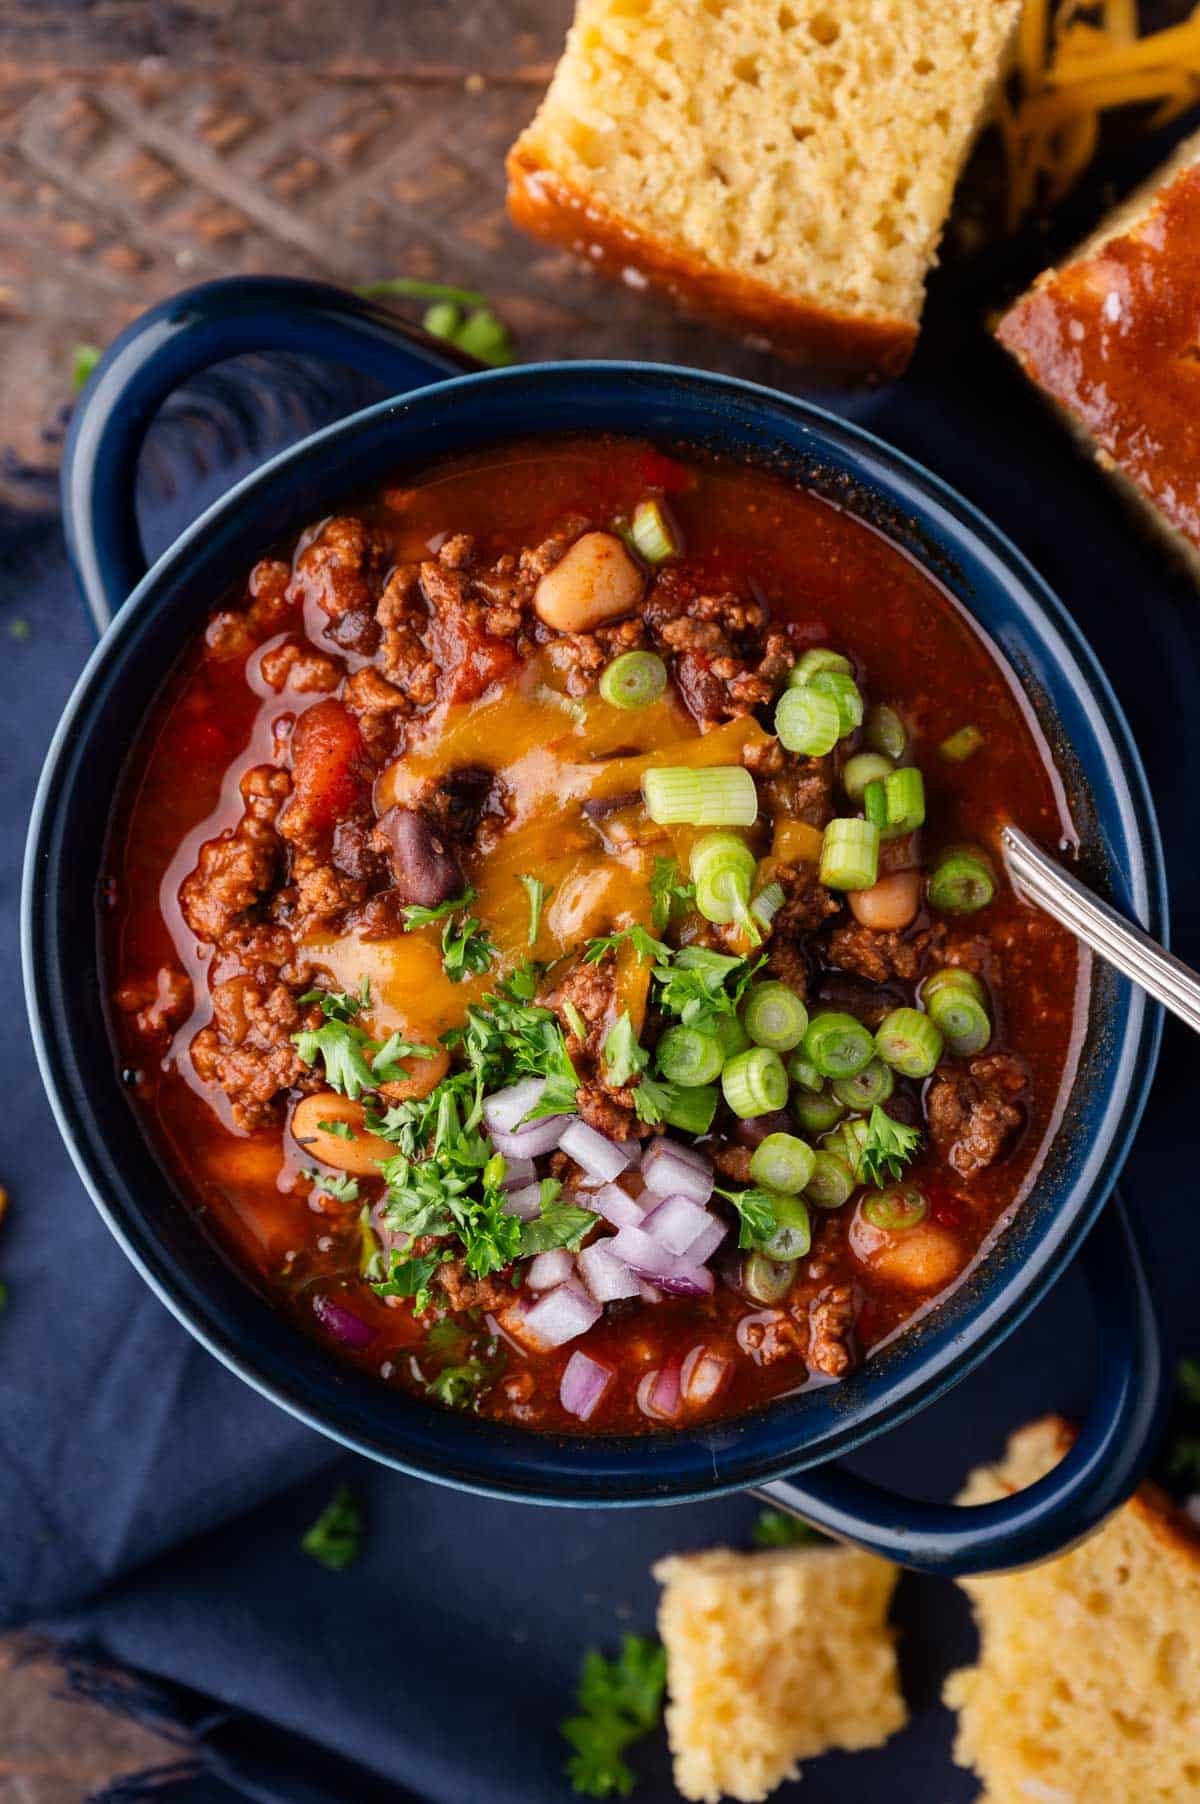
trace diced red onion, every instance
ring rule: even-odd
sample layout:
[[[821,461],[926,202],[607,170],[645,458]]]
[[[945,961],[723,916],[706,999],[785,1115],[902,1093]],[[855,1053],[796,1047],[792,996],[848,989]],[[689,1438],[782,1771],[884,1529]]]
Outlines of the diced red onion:
[[[575,1350],[572,1354],[564,1370],[560,1384],[560,1403],[564,1410],[584,1421],[588,1420],[603,1399],[615,1377],[615,1372],[612,1367],[594,1359],[580,1350]]]
[[[546,1079],[530,1077],[510,1087],[495,1093],[485,1099],[482,1106],[483,1121],[492,1135],[514,1133],[527,1115],[538,1103],[546,1086]]]
[[[724,1386],[732,1371],[732,1361],[713,1352],[701,1343],[691,1349],[684,1359],[680,1376],[680,1383],[684,1398],[690,1405],[701,1406],[712,1401]]]
[[[535,1182],[507,1193],[502,1208],[503,1213],[523,1221],[535,1220],[541,1213],[541,1182]]]
[[[558,1147],[578,1164],[586,1173],[605,1183],[612,1181],[626,1169],[635,1155],[578,1119],[572,1119],[557,1141]]]
[[[625,1264],[610,1251],[611,1242],[598,1241],[582,1250],[577,1259],[579,1270],[594,1298],[601,1304],[640,1295],[639,1281]]]
[[[536,1158],[557,1149],[568,1123],[575,1122],[576,1118],[568,1116],[553,1116],[535,1122],[513,1133],[493,1131],[491,1137],[493,1146],[507,1160],[511,1158]]]
[[[642,1301],[651,1305],[661,1303],[663,1299],[663,1292],[654,1285],[643,1279],[638,1279],[638,1293]]]
[[[705,1266],[729,1233],[729,1227],[727,1223],[709,1214],[706,1225],[700,1234],[685,1251],[688,1262]]]
[[[643,1413],[653,1419],[670,1422],[678,1416],[680,1408],[680,1363],[677,1357],[669,1360],[660,1368],[647,1373],[640,1382],[637,1393],[637,1402]]]
[[[617,1184],[605,1184],[599,1189],[589,1192],[586,1206],[601,1215],[616,1228],[641,1225],[644,1214],[642,1206]]]
[[[601,1315],[601,1307],[581,1285],[572,1281],[561,1285],[543,1294],[537,1303],[526,1312],[519,1328],[521,1335],[543,1349],[554,1348],[576,1338],[591,1328]]]
[[[566,1249],[560,1248],[543,1252],[534,1257],[529,1266],[526,1279],[529,1288],[535,1291],[547,1291],[570,1280],[574,1273],[574,1259]]]
[[[678,1255],[687,1254],[703,1231],[709,1226],[712,1219],[704,1209],[680,1194],[667,1198],[647,1213],[641,1225],[644,1231],[659,1242],[668,1252]],[[694,1263],[703,1262],[693,1258]]]
[[[359,1348],[365,1347],[376,1338],[376,1329],[345,1307],[326,1296],[319,1295],[313,1298],[313,1312],[321,1326],[335,1339],[343,1345]]]
[[[510,1159],[506,1158],[506,1168],[503,1184],[503,1189],[512,1190],[530,1184],[536,1177],[536,1167],[533,1158],[523,1156]]]
[[[714,1180],[711,1168],[701,1168],[690,1160],[678,1156],[673,1149],[660,1154],[652,1163],[643,1163],[643,1178],[647,1189],[658,1196],[682,1196],[699,1205],[707,1203],[713,1192]]]
[[[705,1266],[691,1266],[683,1259],[679,1259],[673,1272],[661,1276],[656,1280],[662,1290],[671,1295],[683,1297],[697,1297],[712,1294],[715,1286],[713,1275]]]
[[[639,1277],[644,1277],[663,1290],[675,1295],[696,1296],[710,1294],[714,1287],[712,1275],[702,1266],[694,1264],[690,1258],[671,1254],[651,1236],[636,1226],[622,1230],[605,1245],[612,1254],[630,1266]]]
[[[679,1158],[706,1172],[711,1169],[710,1158],[701,1148],[663,1136],[651,1140],[642,1159],[643,1172],[655,1165],[659,1159],[666,1157]]]

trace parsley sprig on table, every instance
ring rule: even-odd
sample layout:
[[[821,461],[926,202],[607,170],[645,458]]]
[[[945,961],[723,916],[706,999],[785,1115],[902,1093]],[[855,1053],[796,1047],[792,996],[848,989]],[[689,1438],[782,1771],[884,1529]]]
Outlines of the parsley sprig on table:
[[[577,1692],[579,1713],[561,1723],[561,1732],[574,1751],[565,1766],[575,1792],[591,1797],[628,1796],[634,1785],[634,1774],[623,1757],[628,1747],[654,1730],[660,1717],[666,1678],[666,1656],[664,1648],[646,1637],[626,1635],[617,1658],[611,1661],[592,1648],[584,1656]]]
[[[798,1518],[782,1512],[768,1509],[760,1512],[752,1528],[751,1537],[754,1545],[760,1548],[781,1548],[821,1544],[827,1539],[817,1530]]]
[[[921,1145],[920,1131],[895,1120],[877,1103],[872,1109],[868,1124],[868,1133],[859,1157],[859,1174],[864,1182],[879,1186],[884,1185],[887,1175],[896,1180],[902,1176],[906,1166],[916,1155]]]
[[[341,1571],[351,1564],[360,1552],[363,1534],[363,1521],[361,1509],[350,1487],[344,1483],[339,1485],[330,1501],[303,1537],[300,1544],[304,1552],[332,1571]]]
[[[1169,1441],[1165,1462],[1166,1479],[1183,1485],[1200,1488],[1200,1360],[1186,1358],[1179,1361],[1176,1370],[1176,1404],[1175,1419],[1181,1424]]]

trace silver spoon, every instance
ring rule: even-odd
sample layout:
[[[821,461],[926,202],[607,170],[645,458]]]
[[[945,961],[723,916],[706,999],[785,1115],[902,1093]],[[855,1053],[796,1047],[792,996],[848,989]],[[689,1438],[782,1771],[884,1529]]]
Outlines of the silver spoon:
[[[1006,824],[1000,834],[1006,865],[1018,895],[1038,905],[1104,959],[1191,1027],[1200,1033],[1200,976],[1057,865],[1023,831]]]

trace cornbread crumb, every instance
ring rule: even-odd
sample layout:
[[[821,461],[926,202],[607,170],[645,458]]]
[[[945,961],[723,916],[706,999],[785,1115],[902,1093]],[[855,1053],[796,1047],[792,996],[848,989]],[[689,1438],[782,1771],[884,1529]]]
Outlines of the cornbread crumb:
[[[895,1649],[885,1618],[899,1569],[859,1550],[832,1546],[746,1553],[721,1549],[665,1559],[653,1571],[663,1588],[657,1623],[668,1657],[667,1725],[677,1788],[686,1798],[714,1804],[724,1795],[751,1804],[800,1771],[796,1762],[834,1747],[853,1749],[879,1745],[907,1721],[898,1683]]]
[[[982,1636],[979,1664],[950,1675],[944,1699],[960,1713],[955,1760],[976,1770],[985,1787],[978,1804],[1184,1804],[1200,1799],[1200,1534],[1155,1486],[1147,1484],[1089,1540],[1057,1559],[1027,1570],[965,1580]],[[1050,1417],[1013,1435],[1002,1466],[974,1471],[961,1500],[981,1504],[1026,1487],[1053,1467],[1071,1444],[1067,1424]]]
[[[1020,12],[1021,0],[800,0],[773,6],[758,0],[578,0],[574,24],[544,103],[509,155],[509,205],[515,222],[536,235],[563,243],[617,280],[647,278],[675,296],[811,361],[893,375],[904,367],[915,341],[924,292],[959,173],[989,105]]]

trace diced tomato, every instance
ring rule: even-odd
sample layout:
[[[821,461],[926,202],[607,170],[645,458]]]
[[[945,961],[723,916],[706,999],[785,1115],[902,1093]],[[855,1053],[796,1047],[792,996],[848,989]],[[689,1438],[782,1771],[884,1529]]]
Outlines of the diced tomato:
[[[358,724],[339,702],[328,698],[305,711],[298,720],[291,739],[293,767],[293,794],[289,806],[301,813],[307,825],[317,832],[327,831],[356,812],[368,796],[373,775]]]
[[[636,467],[639,481],[646,487],[660,490],[666,493],[682,493],[690,490],[695,486],[696,476],[681,464],[663,454],[648,448],[637,456]]]

